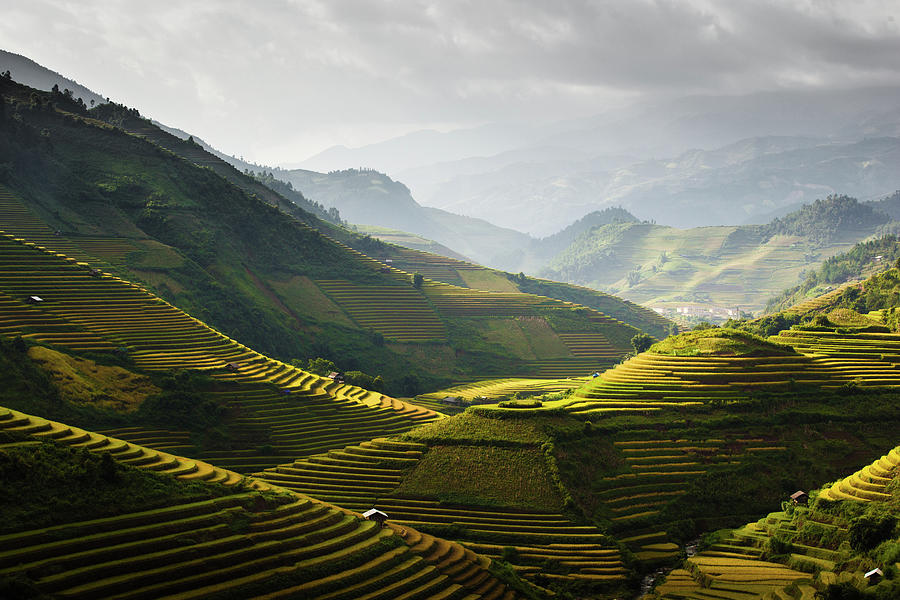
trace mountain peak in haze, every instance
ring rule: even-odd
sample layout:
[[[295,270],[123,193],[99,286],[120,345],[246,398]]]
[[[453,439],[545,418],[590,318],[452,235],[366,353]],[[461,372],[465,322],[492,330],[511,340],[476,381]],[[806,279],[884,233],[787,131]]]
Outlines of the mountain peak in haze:
[[[0,49],[0,72],[10,71],[12,79],[27,86],[42,90],[48,91],[52,89],[54,85],[58,85],[60,90],[69,89],[72,93],[73,98],[82,98],[87,105],[105,103],[107,99],[84,86],[23,56]]]

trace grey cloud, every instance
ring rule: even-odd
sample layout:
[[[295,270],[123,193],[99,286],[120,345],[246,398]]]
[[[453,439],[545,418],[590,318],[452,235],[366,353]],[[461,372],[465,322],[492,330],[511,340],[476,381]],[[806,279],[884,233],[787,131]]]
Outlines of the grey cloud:
[[[434,123],[468,124],[513,118],[551,119],[596,111],[605,102],[631,98],[708,93],[737,93],[813,84],[825,87],[900,83],[900,6],[896,1],[832,2],[761,0],[554,0],[430,1],[310,0],[154,2],[34,0],[6,10],[0,33],[8,47],[164,121],[195,132],[226,149],[270,160],[295,161],[299,156],[274,157],[271,150],[292,140],[297,152],[312,152],[308,135],[326,141],[329,130],[350,131],[343,141],[364,142],[368,131],[405,130]]]

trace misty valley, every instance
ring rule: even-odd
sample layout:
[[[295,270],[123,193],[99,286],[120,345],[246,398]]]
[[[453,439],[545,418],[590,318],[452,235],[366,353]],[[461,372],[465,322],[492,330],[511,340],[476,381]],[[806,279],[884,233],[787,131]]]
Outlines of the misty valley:
[[[0,599],[622,600],[888,600],[900,597],[900,77],[895,77],[896,24],[883,5],[795,7],[792,3],[625,3],[479,7],[478,17],[448,3],[290,4],[231,7],[203,1],[176,7],[119,7],[93,0],[81,6],[39,1],[12,9],[0,27],[12,51],[0,50]]]

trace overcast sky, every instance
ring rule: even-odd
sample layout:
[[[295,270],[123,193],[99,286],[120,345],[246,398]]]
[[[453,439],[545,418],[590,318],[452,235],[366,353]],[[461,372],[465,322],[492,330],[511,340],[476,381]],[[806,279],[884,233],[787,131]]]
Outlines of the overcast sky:
[[[0,47],[26,56],[108,97],[139,109],[145,115],[196,134],[223,151],[268,164],[295,163],[334,144],[357,146],[425,128],[449,129],[505,120],[553,120],[602,112],[604,108],[638,100],[699,93],[737,93],[788,88],[900,84],[900,0],[601,0],[475,0],[471,1],[355,0],[155,0],[149,3],[130,0],[15,0],[4,5],[0,28]]]

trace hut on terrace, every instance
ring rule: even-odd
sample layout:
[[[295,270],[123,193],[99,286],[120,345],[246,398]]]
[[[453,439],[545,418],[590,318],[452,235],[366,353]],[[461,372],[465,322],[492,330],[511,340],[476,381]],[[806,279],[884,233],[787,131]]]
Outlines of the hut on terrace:
[[[874,585],[878,583],[884,575],[880,568],[875,568],[865,573],[864,577],[868,584],[869,585]]]
[[[387,520],[388,516],[387,514],[374,508],[372,508],[364,512],[362,516],[366,519],[377,522],[381,528],[383,527],[386,520]]]
[[[805,491],[800,490],[790,495],[791,500],[792,504],[796,505],[800,505],[807,506],[809,498],[808,494]]]

